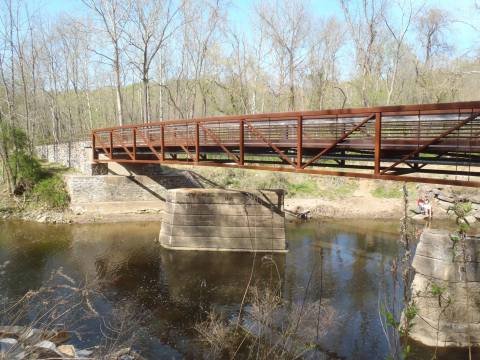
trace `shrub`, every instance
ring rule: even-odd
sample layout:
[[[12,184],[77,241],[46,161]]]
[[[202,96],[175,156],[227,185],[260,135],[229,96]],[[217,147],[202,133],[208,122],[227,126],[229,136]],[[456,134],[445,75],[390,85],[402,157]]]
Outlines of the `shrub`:
[[[0,151],[1,159],[5,162],[1,164],[3,169],[7,171],[2,175],[8,179],[10,194],[20,195],[32,188],[33,184],[40,180],[44,174],[39,161],[33,156],[30,150],[30,141],[25,131],[22,129],[2,123],[0,126]]]
[[[299,195],[307,195],[305,194],[313,195],[318,193],[318,191],[317,184],[313,181],[308,181],[308,180],[303,182],[297,183],[292,183],[288,184],[288,191],[292,198],[293,197]]]
[[[69,201],[69,197],[64,184],[62,177],[58,175],[52,175],[42,179],[33,187],[32,192],[32,196],[42,205],[48,208],[62,209],[68,206]]]

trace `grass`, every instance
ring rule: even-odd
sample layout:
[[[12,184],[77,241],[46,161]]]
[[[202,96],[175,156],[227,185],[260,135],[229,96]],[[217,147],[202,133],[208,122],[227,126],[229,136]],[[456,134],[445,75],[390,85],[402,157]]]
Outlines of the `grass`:
[[[359,186],[359,180],[329,176],[320,176],[305,174],[300,174],[260,171],[237,169],[196,167],[188,169],[207,179],[219,187],[230,189],[242,189],[246,190],[269,189],[282,189],[286,191],[286,198],[325,198],[334,200],[352,196]],[[171,168],[175,171],[181,170],[178,168]]]
[[[38,183],[36,183],[30,193],[30,197],[36,201],[38,205],[51,209],[63,209],[67,207],[70,199],[66,190],[64,182],[62,177],[57,174],[41,179]]]
[[[42,175],[38,181],[34,185],[27,195],[31,206],[35,208],[58,209],[64,209],[69,206],[70,199],[65,184],[63,176],[69,171],[69,169],[58,164],[42,163]]]
[[[63,175],[70,170],[60,165],[38,162],[38,169],[35,169],[35,176],[31,176],[25,187],[25,193],[16,197],[17,201],[9,195],[5,184],[2,185],[0,195],[0,211],[15,211],[15,209],[38,209],[61,210],[69,206],[70,199],[64,183]]]
[[[391,186],[384,185],[382,184],[373,189],[371,193],[374,197],[379,198],[393,199],[400,198],[402,197],[402,193],[400,188],[398,187],[400,186]]]

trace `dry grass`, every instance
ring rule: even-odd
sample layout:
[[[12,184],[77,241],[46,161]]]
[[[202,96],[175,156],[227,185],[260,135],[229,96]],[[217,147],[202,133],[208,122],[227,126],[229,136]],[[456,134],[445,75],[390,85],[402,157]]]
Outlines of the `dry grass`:
[[[325,301],[291,303],[283,299],[278,289],[273,289],[266,287],[255,286],[250,289],[247,304],[239,327],[235,326],[236,321],[230,321],[213,311],[209,312],[206,319],[195,326],[200,338],[207,346],[207,358],[216,358],[269,359],[297,359],[308,354],[316,358],[326,356],[319,346],[319,340],[326,335],[334,322],[336,317],[335,309]]]

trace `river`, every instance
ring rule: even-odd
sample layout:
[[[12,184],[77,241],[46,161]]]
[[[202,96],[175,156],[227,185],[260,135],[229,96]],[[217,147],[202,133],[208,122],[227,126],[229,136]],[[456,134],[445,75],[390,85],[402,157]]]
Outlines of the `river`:
[[[171,251],[160,248],[156,242],[159,230],[159,223],[130,223],[75,225],[50,225],[11,221],[0,223],[0,297],[11,301],[20,298],[29,290],[38,289],[50,279],[52,272],[59,269],[68,281],[76,285],[94,281],[97,288],[92,305],[103,319],[100,323],[94,316],[80,319],[75,323],[78,333],[69,340],[78,347],[87,348],[101,342],[110,321],[118,319],[118,310],[132,314],[141,330],[133,345],[146,359],[198,358],[204,344],[199,341],[194,325],[205,317],[206,312],[213,308],[232,314],[237,311],[252,270],[253,254],[203,252]],[[339,358],[352,359],[385,359],[388,354],[387,343],[380,324],[378,298],[391,285],[390,262],[400,251],[398,221],[325,221],[287,225],[288,253],[274,256],[256,255],[253,284],[267,284],[281,277],[282,295],[288,302],[315,301],[320,297],[335,310],[334,320],[319,341],[321,348]],[[413,345],[414,359],[431,359],[432,350],[417,345]],[[438,353],[440,359],[465,359],[466,352],[458,350]]]

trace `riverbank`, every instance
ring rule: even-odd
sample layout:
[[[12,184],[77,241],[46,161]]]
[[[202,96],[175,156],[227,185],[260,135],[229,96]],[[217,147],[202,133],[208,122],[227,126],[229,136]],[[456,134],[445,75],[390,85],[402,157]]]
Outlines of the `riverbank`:
[[[347,219],[399,219],[403,213],[403,183],[397,182],[309,175],[303,174],[289,174],[233,169],[199,168],[189,167],[187,172],[197,179],[200,187],[212,187],[249,190],[264,189],[282,189],[286,191],[285,208],[288,219],[303,218],[322,219],[326,218]],[[67,208],[50,208],[33,200],[20,197],[11,199],[5,186],[0,189],[0,218],[5,219],[29,221],[44,223],[104,223],[138,221],[159,221],[162,215],[163,201],[159,199],[156,203],[132,206],[132,202],[98,202],[79,207],[71,206]],[[435,219],[450,218],[447,209],[457,199],[465,199],[473,202],[474,210],[470,219],[474,222],[480,219],[480,193],[477,189],[409,183],[406,185],[409,193],[409,208],[412,212],[416,210],[416,200],[421,197],[428,198],[432,201]],[[186,171],[184,168],[168,168],[168,172]],[[418,215],[419,220],[423,217]]]

